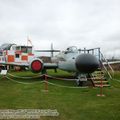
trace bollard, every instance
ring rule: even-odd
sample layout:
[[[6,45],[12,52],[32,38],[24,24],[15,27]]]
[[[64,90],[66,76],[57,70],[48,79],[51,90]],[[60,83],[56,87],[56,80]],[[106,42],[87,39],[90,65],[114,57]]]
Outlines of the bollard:
[[[48,77],[45,73],[44,78],[44,82],[45,80],[44,85],[44,90],[41,91],[44,92],[48,92]]]
[[[45,73],[45,91],[48,91],[48,82],[47,79],[48,81],[47,76]]]
[[[101,79],[100,92],[101,93],[96,95],[98,96],[103,97],[105,96],[103,93],[103,84],[102,79]]]

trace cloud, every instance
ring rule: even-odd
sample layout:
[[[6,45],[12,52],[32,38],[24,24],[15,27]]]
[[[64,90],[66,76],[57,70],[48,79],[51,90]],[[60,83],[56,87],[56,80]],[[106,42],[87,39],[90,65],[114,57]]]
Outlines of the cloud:
[[[53,42],[55,47],[59,49],[64,49],[71,45],[75,45],[80,48],[84,48],[85,47],[89,48],[94,47],[101,47],[102,51],[106,54],[110,53],[112,55],[115,50],[119,51],[120,37],[120,22],[119,24],[120,18],[120,1],[118,0],[81,0],[25,0],[0,0],[0,44],[7,42],[13,42],[19,44],[26,44],[27,35],[28,37],[29,35],[36,49],[46,49],[50,48],[50,43]]]

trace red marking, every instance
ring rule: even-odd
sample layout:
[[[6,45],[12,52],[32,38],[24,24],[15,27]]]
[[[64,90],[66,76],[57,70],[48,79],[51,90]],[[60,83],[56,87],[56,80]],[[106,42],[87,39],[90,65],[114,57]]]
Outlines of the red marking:
[[[14,62],[14,55],[8,55],[8,62]]]
[[[21,54],[23,52],[19,50],[18,50],[14,52],[16,53],[14,54]]]
[[[34,54],[30,53],[27,54],[30,56],[34,56]]]
[[[21,58],[22,60],[26,60],[27,61],[28,60],[28,56],[23,55]]]
[[[34,72],[35,71],[40,71],[42,68],[42,63],[38,60],[34,60],[36,61],[33,61],[31,66]]]

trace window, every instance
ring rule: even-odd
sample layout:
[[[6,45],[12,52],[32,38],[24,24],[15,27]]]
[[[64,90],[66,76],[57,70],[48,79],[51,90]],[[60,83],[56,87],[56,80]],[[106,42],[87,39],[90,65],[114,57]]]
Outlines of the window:
[[[28,47],[27,49],[27,53],[32,53],[32,47]]]
[[[21,50],[23,53],[27,53],[27,48],[23,46],[22,45]]]
[[[3,54],[2,50],[1,52],[0,50],[0,56],[4,55]]]
[[[15,57],[18,58],[21,56],[18,54],[16,54]]]

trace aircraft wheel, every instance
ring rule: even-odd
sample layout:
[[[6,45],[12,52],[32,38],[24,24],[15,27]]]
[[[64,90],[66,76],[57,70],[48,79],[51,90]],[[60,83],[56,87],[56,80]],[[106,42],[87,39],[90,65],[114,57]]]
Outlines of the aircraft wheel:
[[[83,81],[78,80],[76,81],[77,85],[78,86],[83,86]]]

